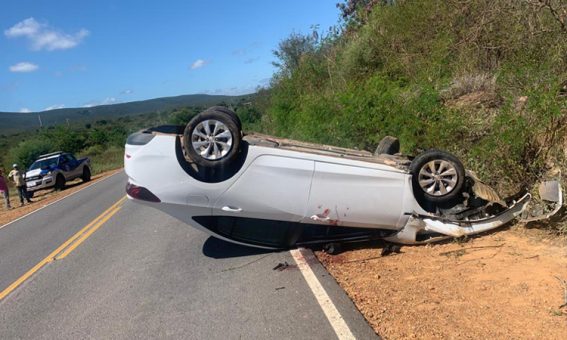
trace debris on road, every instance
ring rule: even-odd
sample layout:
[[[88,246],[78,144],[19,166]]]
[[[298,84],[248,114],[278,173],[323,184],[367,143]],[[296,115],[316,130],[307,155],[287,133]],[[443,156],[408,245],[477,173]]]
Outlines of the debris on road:
[[[388,243],[384,246],[384,247],[381,252],[381,255],[382,257],[387,256],[393,253],[399,254],[400,252],[401,254],[401,246],[399,245]]]
[[[277,265],[272,269],[275,270],[282,271],[286,269],[290,266],[287,262],[286,260],[284,263],[278,263],[278,265]]]

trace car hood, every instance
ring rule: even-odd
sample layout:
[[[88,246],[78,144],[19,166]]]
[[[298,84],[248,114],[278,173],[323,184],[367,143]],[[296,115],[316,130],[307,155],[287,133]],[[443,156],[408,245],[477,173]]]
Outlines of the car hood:
[[[30,170],[26,172],[26,178],[27,178],[39,175],[40,174],[42,170],[40,169],[33,169],[35,170]]]
[[[38,169],[30,170],[26,172],[26,178],[28,178],[39,175],[45,175],[49,172],[53,170],[53,168],[48,168],[50,169]]]

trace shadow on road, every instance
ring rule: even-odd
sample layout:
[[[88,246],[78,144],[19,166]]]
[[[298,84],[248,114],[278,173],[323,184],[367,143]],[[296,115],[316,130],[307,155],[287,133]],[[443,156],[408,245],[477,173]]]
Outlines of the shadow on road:
[[[217,259],[239,257],[270,253],[277,251],[272,250],[268,250],[244,246],[227,242],[216,238],[211,236],[207,239],[203,245],[203,253],[205,256]]]

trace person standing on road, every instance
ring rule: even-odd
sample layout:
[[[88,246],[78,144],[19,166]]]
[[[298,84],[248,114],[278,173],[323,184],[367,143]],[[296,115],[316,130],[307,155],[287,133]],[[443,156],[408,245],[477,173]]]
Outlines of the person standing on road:
[[[22,207],[24,205],[24,201],[25,199],[28,203],[32,203],[28,196],[26,188],[26,184],[24,179],[24,175],[19,169],[17,164],[13,164],[13,170],[9,173],[8,177],[12,179],[14,182],[17,188],[19,195],[20,201]]]
[[[9,196],[9,191],[8,186],[3,174],[3,170],[1,168],[0,171],[0,196],[4,196],[6,210],[12,209],[11,208]]]

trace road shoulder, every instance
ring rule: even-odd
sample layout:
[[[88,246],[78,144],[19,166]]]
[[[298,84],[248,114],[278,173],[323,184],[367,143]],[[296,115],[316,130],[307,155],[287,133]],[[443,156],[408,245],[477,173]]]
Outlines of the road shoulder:
[[[0,214],[0,229],[13,222],[36,211],[65,198],[90,186],[122,171],[124,169],[120,168],[115,170],[108,171],[92,176],[91,181],[84,183],[80,180],[76,180],[69,183],[66,189],[61,191],[56,191],[52,189],[42,190],[37,193],[32,199],[33,203],[29,204],[27,203],[23,206],[19,207],[19,202],[11,196],[11,204],[13,208],[10,210],[5,210],[3,206],[1,207]]]

